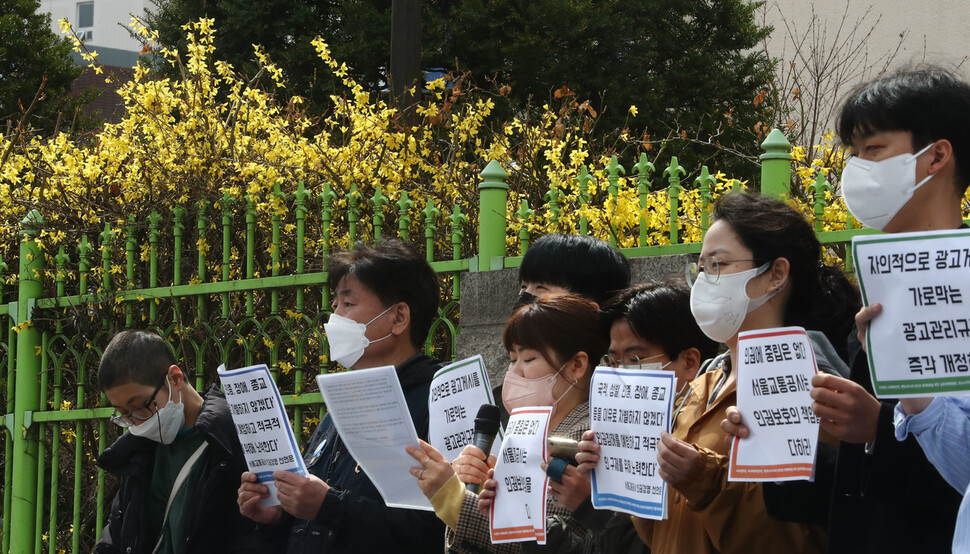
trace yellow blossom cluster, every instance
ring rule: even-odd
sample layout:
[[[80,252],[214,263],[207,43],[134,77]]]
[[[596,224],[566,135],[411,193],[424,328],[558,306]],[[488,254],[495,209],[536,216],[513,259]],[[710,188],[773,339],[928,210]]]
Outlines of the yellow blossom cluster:
[[[119,91],[126,109],[124,118],[91,137],[73,137],[65,133],[13,145],[0,139],[0,151],[11,151],[0,166],[0,246],[12,272],[21,221],[31,209],[39,210],[45,221],[39,240],[51,277],[58,248],[64,246],[72,267],[78,260],[78,243],[83,235],[95,249],[88,259],[95,290],[104,290],[109,275],[114,289],[144,284],[152,227],[160,234],[158,250],[171,254],[173,234],[183,235],[182,282],[199,282],[246,277],[247,227],[251,219],[256,236],[254,277],[287,273],[296,268],[296,219],[300,211],[306,224],[302,244],[308,261],[358,238],[401,235],[418,244],[428,235],[435,259],[452,257],[452,233],[461,235],[461,258],[474,255],[480,173],[489,160],[498,160],[509,174],[508,253],[515,256],[524,229],[533,237],[549,232],[586,232],[625,247],[669,244],[673,218],[679,242],[699,241],[703,230],[702,208],[727,189],[747,187],[713,168],[707,195],[701,193],[697,167],[684,174],[674,160],[653,159],[657,169],[642,164],[614,167],[615,148],[593,139],[590,128],[596,112],[562,88],[543,109],[519,113],[504,122],[494,121],[494,99],[469,85],[461,75],[426,82],[413,109],[404,110],[374,91],[365,90],[319,38],[313,42],[323,68],[343,80],[327,106],[308,108],[301,97],[288,91],[284,74],[258,45],[253,49],[260,68],[256,75],[242,75],[216,57],[212,19],[186,24],[187,51],[152,48],[159,61],[180,69],[181,79],[159,79],[140,61]],[[846,229],[848,214],[836,191],[844,154],[828,135],[823,145],[794,148],[793,204],[815,219],[815,180],[823,176],[830,184],[819,188],[823,230]],[[135,268],[131,283],[125,257],[128,239],[134,240]],[[135,19],[134,33],[150,44],[158,38]],[[170,263],[159,268],[159,286],[172,283]],[[97,68],[96,55],[84,51],[85,58]],[[79,275],[70,269],[63,275],[75,283]]]

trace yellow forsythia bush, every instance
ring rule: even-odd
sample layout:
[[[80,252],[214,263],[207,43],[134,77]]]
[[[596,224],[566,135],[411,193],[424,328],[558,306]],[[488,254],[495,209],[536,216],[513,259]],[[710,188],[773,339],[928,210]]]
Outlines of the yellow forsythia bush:
[[[75,261],[81,234],[98,248],[106,224],[114,231],[109,268],[116,287],[125,284],[125,238],[130,234],[137,239],[138,260],[148,260],[148,225],[154,219],[165,242],[178,224],[186,237],[186,244],[205,256],[201,273],[193,256],[185,256],[183,274],[198,280],[222,280],[222,223],[226,217],[231,224],[230,278],[243,277],[247,203],[255,210],[258,259],[255,276],[291,271],[294,265],[296,195],[303,182],[308,260],[321,253],[325,242],[332,248],[346,246],[353,237],[373,238],[376,222],[385,236],[402,229],[418,245],[430,220],[435,260],[452,257],[452,229],[462,232],[460,257],[474,256],[480,173],[489,160],[498,160],[509,173],[509,254],[517,254],[520,228],[536,236],[549,232],[587,232],[607,240],[612,235],[620,247],[669,244],[671,178],[680,176],[671,160],[655,160],[656,170],[613,169],[615,187],[611,187],[611,157],[632,143],[625,131],[611,147],[591,139],[590,122],[596,113],[567,93],[557,97],[559,104],[503,122],[492,121],[493,101],[469,87],[462,77],[429,81],[414,114],[402,114],[376,94],[363,89],[319,39],[314,42],[322,67],[343,79],[344,90],[330,97],[330,105],[310,112],[300,96],[287,93],[284,75],[257,46],[254,52],[261,68],[257,76],[241,76],[214,53],[212,20],[187,24],[188,47],[186,55],[156,47],[158,59],[181,69],[182,79],[154,79],[145,64],[135,65],[133,79],[120,87],[127,114],[92,137],[35,137],[25,144],[0,143],[0,151],[11,151],[0,167],[0,237],[9,284],[14,278],[20,222],[30,210],[38,209],[45,221],[40,239],[51,269],[59,246]],[[828,139],[823,146],[793,148],[795,180],[792,202],[809,215],[813,215],[813,186],[819,174],[835,182],[845,154]],[[700,241],[702,194],[694,180],[685,180],[679,193],[679,242]],[[846,211],[834,187],[825,189],[824,230],[845,229]],[[709,200],[732,188],[750,186],[715,171],[709,181]],[[329,237],[321,233],[326,189],[335,195]],[[269,242],[274,215],[281,224],[280,253]],[[157,38],[135,19],[132,27],[149,45]],[[96,284],[102,264],[93,263],[92,273]],[[648,177],[645,189],[638,190],[642,176]],[[160,285],[170,278],[162,267]],[[519,210],[526,199],[532,212]],[[84,54],[97,68],[95,54]],[[467,219],[449,218],[459,210]]]

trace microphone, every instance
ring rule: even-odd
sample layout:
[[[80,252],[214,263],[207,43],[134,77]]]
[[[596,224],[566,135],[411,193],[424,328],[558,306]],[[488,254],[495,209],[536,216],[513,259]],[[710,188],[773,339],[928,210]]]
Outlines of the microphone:
[[[500,411],[497,405],[490,404],[482,404],[475,419],[474,432],[473,438],[471,444],[481,449],[485,454],[487,458],[499,428],[500,416]],[[476,493],[479,491],[481,484],[467,483],[466,490]]]
[[[547,442],[547,449],[549,458],[559,458],[564,460],[571,465],[577,466],[578,464],[575,458],[579,451],[579,445],[578,441],[569,438],[561,437],[548,437]]]

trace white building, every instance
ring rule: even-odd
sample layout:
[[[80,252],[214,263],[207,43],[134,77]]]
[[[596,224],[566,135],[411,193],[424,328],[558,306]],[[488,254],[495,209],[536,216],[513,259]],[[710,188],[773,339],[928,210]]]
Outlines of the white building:
[[[89,49],[97,50],[99,63],[109,66],[131,68],[137,59],[142,45],[129,34],[129,25],[132,15],[142,18],[146,8],[151,4],[148,0],[40,0],[40,10],[51,15],[51,27],[54,33],[61,37],[61,31],[57,22],[65,17]]]

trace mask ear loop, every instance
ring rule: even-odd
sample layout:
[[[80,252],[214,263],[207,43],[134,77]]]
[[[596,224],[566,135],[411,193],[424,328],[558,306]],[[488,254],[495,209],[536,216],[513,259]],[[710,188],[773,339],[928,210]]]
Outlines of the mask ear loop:
[[[395,303],[376,316],[371,320],[365,324],[364,323],[366,333],[366,327],[370,325],[374,321],[389,312],[397,304]],[[367,339],[368,343],[367,346],[374,343],[379,342],[386,339],[390,337],[394,333],[389,333],[383,337],[373,340]],[[364,335],[365,340],[367,335]]]

